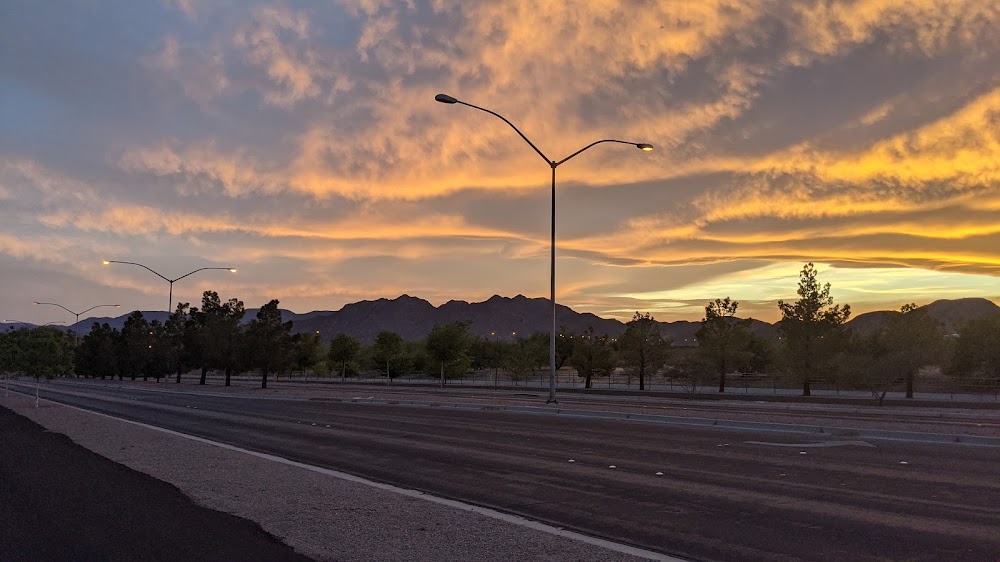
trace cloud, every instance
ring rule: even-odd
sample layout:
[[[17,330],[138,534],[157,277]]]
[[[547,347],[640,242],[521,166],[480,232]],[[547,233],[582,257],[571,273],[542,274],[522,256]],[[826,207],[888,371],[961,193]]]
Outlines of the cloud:
[[[321,91],[317,78],[324,73],[315,51],[308,46],[310,31],[309,17],[303,12],[296,12],[284,7],[264,6],[252,9],[252,21],[239,30],[234,39],[235,45],[245,49],[249,63],[263,66],[273,88],[265,93],[264,98],[268,103],[288,108],[305,99],[318,96]]]

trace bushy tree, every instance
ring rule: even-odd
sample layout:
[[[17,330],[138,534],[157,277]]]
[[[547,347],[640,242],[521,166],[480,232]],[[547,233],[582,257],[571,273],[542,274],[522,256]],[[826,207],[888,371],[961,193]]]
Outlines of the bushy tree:
[[[176,375],[176,383],[180,384],[182,374],[190,363],[187,329],[195,324],[191,317],[191,311],[189,303],[178,303],[176,308],[165,323],[164,337],[166,342],[168,359],[171,369]]]
[[[468,353],[471,343],[467,322],[452,322],[444,325],[435,325],[432,329],[425,342],[426,350],[433,362],[438,363],[440,370],[440,384],[443,389],[445,383],[445,374],[446,368],[450,368],[457,374],[465,373],[471,361]]]
[[[585,388],[592,388],[592,378],[610,376],[617,364],[617,357],[614,349],[607,334],[595,335],[592,325],[578,337],[570,338],[573,342],[573,351],[567,363],[577,371],[579,376],[585,378]]]
[[[302,372],[304,376],[306,372],[313,369],[319,363],[323,361],[325,354],[319,331],[315,332],[303,332],[293,335],[293,347],[294,369]]]
[[[150,352],[147,365],[143,372],[159,381],[173,370],[176,366],[172,363],[174,355],[170,340],[167,337],[166,330],[166,326],[158,320],[153,320],[150,324]]]
[[[619,347],[621,351],[621,360],[625,368],[637,373],[639,377],[640,390],[644,390],[647,376],[651,377],[664,365],[669,354],[671,342],[663,338],[658,323],[649,313],[643,314],[637,311],[632,320],[627,323],[625,332],[619,340]]]
[[[134,311],[127,318],[121,331],[117,349],[119,364],[119,376],[128,376],[134,381],[139,373],[143,373],[146,379],[144,371],[149,362],[152,342],[150,327],[140,311]]]
[[[292,347],[291,330],[293,322],[282,322],[281,313],[278,307],[279,300],[273,299],[259,309],[255,319],[250,322],[247,327],[246,348],[250,366],[261,370],[262,376],[261,388],[267,388],[268,374],[279,372],[287,367],[291,360]]]
[[[115,353],[116,339],[118,335],[118,331],[112,328],[107,323],[101,324],[94,322],[90,332],[83,337],[80,345],[77,349],[76,358],[76,372],[89,377],[114,378],[118,367]]]
[[[241,322],[245,314],[244,302],[234,298],[224,303],[215,291],[204,291],[201,312],[199,318],[203,326],[199,333],[201,340],[203,366],[200,384],[205,384],[207,368],[223,369],[225,373],[225,386],[230,386],[232,373],[240,361],[242,330]]]
[[[47,327],[41,327],[25,331],[18,356],[20,365],[18,370],[29,376],[39,379],[50,379],[63,375],[69,375],[74,374],[75,336],[58,329]]]
[[[959,380],[971,378],[984,379],[994,385],[1000,385],[1000,315],[994,315],[972,320],[959,329],[957,342],[952,363],[948,371]]]
[[[370,355],[376,369],[386,374],[388,381],[393,375],[397,376],[410,369],[410,362],[405,343],[400,335],[391,331],[383,331],[377,334],[370,351]]]
[[[539,365],[546,365],[548,361],[548,340],[541,341],[541,337],[527,338],[518,335],[513,342],[498,342],[501,349],[501,363],[504,369],[515,383],[525,378],[529,372],[537,369]]]
[[[713,300],[705,308],[705,316],[696,335],[698,342],[698,353],[713,366],[719,378],[719,393],[725,392],[726,375],[735,370],[743,370],[752,362],[753,354],[751,348],[753,334],[750,329],[750,320],[735,318],[739,303],[727,298]]]
[[[359,341],[350,335],[342,333],[338,333],[331,341],[328,354],[329,359],[334,363],[341,366],[342,379],[346,381],[347,371],[349,363],[354,361],[359,357],[361,350],[361,345]]]
[[[829,359],[841,348],[847,336],[842,327],[850,316],[850,305],[834,305],[830,292],[830,284],[820,285],[814,265],[809,263],[801,270],[798,290],[799,300],[793,303],[779,301],[778,305],[782,315],[779,331],[785,344],[791,366],[801,379],[803,386],[803,396],[811,396],[810,379],[820,370],[829,367]]]

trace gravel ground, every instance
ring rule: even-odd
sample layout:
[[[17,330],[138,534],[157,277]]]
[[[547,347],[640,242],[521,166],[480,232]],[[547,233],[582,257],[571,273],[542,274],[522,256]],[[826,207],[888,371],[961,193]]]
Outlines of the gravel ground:
[[[0,392],[0,404],[55,432],[65,434],[80,445],[114,461],[174,485],[202,506],[250,519],[303,554],[319,560],[415,560],[456,561],[503,560],[536,561],[625,561],[639,558],[496,519],[326,475],[55,404],[43,400],[36,410],[33,397]]]

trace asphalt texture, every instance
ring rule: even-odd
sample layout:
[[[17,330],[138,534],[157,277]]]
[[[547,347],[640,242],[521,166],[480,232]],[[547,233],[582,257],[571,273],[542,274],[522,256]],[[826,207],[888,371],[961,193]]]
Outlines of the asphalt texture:
[[[853,440],[849,437],[814,437],[763,432],[677,427],[622,421],[438,408],[335,403],[313,400],[145,391],[141,389],[50,385],[41,392],[44,398],[442,496],[502,510],[607,539],[673,555],[703,560],[997,560],[1000,556],[1000,482],[997,477],[1000,449],[959,445]]]
[[[198,506],[175,487],[106,459],[74,443],[66,436],[50,432],[35,423],[4,408],[0,408],[0,561],[82,561],[233,560],[308,561],[251,521]]]

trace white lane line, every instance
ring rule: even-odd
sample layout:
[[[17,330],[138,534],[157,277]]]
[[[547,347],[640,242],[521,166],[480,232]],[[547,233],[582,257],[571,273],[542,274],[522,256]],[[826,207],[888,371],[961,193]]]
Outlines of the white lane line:
[[[310,465],[278,456],[259,452],[167,429],[53,401],[57,405],[108,418],[202,443],[315,472],[340,479],[458,509],[475,513],[498,520],[557,536],[589,544],[624,554],[651,560],[670,562],[685,562],[684,559],[674,557],[578,533],[496,510],[435,496],[419,491],[373,481],[335,470]]]
[[[785,447],[798,448],[818,448],[827,447],[850,446],[875,447],[875,445],[862,441],[829,441],[814,443],[784,443],[772,442],[750,441],[744,441],[745,444]]]

